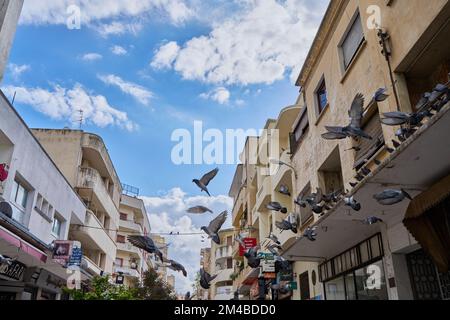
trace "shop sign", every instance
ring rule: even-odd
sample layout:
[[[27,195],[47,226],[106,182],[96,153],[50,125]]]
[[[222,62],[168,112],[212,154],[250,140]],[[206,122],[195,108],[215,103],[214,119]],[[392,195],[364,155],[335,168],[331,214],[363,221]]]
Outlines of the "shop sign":
[[[255,238],[244,238],[243,240],[245,247],[241,245],[239,245],[239,255],[242,257],[249,249],[254,248],[257,244],[257,239]]]
[[[267,279],[276,279],[277,277],[275,272],[265,272],[264,274],[264,278]]]
[[[298,283],[293,281],[294,282],[290,282],[288,285],[291,291],[292,290],[297,290],[298,288]]]
[[[262,268],[262,272],[265,273],[275,273],[275,261],[273,260],[262,260],[261,262]]]
[[[11,279],[18,280],[16,281],[21,281],[23,278],[24,273],[27,267],[24,264],[17,261],[12,261],[10,265],[6,264],[4,264],[0,265],[0,274],[1,276],[5,276]]]
[[[75,245],[75,243],[72,249],[72,253],[69,259],[68,266],[68,267],[72,269],[75,268],[79,268],[81,265],[83,256],[81,246]]]
[[[55,241],[54,244],[53,256],[53,260],[58,263],[65,267],[77,267],[81,266],[82,258],[81,243],[77,241]]]

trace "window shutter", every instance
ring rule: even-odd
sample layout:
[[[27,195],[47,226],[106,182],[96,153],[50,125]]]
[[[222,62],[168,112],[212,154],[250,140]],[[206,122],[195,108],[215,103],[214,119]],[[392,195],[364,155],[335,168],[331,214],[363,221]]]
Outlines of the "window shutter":
[[[344,65],[345,69],[347,69],[364,39],[364,35],[362,27],[361,18],[359,14],[358,15],[350,29],[341,46],[344,60]]]

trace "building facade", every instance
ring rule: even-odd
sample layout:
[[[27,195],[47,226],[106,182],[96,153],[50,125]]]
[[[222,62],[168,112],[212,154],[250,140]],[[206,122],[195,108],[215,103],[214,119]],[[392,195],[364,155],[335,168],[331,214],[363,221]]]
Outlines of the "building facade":
[[[121,198],[119,209],[120,218],[119,219],[119,229],[116,241],[117,245],[117,252],[114,267],[114,276],[117,282],[122,283],[128,287],[133,286],[141,281],[144,274],[148,269],[153,267],[150,255],[146,252],[131,245],[127,240],[127,235],[135,235],[148,236],[151,230],[149,221],[143,201],[139,198],[123,194]]]
[[[202,268],[211,275],[211,248],[202,248],[200,252],[200,268]],[[200,286],[198,282],[196,285],[197,292],[196,290],[196,295],[194,298],[198,300],[210,300],[210,290],[205,289]]]
[[[233,282],[231,276],[234,272],[232,255],[233,247],[234,229],[226,229],[219,231],[220,245],[212,242],[210,254],[210,267],[211,275],[218,275],[211,283],[210,292],[210,300],[230,300],[233,296]]]
[[[431,6],[422,1],[395,0],[391,1],[338,0],[331,2],[297,81],[300,91],[296,105],[282,111],[278,121],[269,120],[265,129],[280,129],[269,134],[273,139],[260,136],[256,153],[258,168],[267,167],[268,173],[260,178],[256,172],[257,203],[242,212],[252,212],[255,227],[259,229],[258,243],[265,247],[265,235],[271,232],[278,236],[282,245],[282,256],[293,263],[292,299],[360,300],[407,299],[449,299],[449,232],[441,229],[449,217],[448,202],[449,142],[436,138],[449,135],[448,97],[444,94],[439,99],[440,111],[425,119],[413,134],[400,140],[396,133],[399,128],[381,124],[382,113],[394,111],[411,112],[424,111],[416,105],[425,92],[431,92],[438,83],[445,84],[449,81],[449,46],[441,45],[449,31],[450,4],[447,0],[437,1]],[[327,131],[325,126],[346,126],[349,122],[348,111],[357,92],[365,96],[363,129],[372,136],[372,140],[345,139],[333,141],[323,139],[322,134]],[[294,200],[315,193],[318,187],[324,194],[339,191],[353,197],[362,205],[361,211],[354,211],[341,200],[331,205],[320,214],[294,204]],[[391,206],[382,206],[372,197],[385,189],[406,189],[414,199]],[[297,224],[298,234],[288,231],[280,234],[272,222],[287,219]],[[288,209],[289,215],[263,211],[268,201],[278,201]],[[372,98],[377,88],[387,88],[389,99],[378,103]],[[315,228],[318,237],[312,242],[302,236],[307,227]],[[364,222],[369,216],[377,216],[383,222],[370,225]],[[290,108],[295,115],[284,124],[278,125]],[[291,194],[287,196],[277,191],[282,184],[287,186]],[[275,155],[275,150],[281,151],[275,162],[262,161]],[[235,207],[240,205],[238,193],[234,191]],[[240,176],[241,166],[236,171],[235,181]],[[233,181],[234,190],[241,184]],[[286,147],[286,131],[289,137]]]
[[[56,241],[69,239],[70,226],[81,224],[86,220],[86,206],[52,160],[4,95],[0,92],[0,163],[2,174],[0,182],[0,254],[13,260],[10,265],[2,263],[0,267],[0,293],[1,299],[23,300],[38,299],[58,299],[61,295],[61,287],[66,286],[67,280],[70,274],[63,266],[53,260],[53,249],[52,244]]]
[[[80,241],[83,248],[83,254],[88,263],[91,275],[113,274],[117,250],[116,240],[119,227],[119,209],[122,192],[122,187],[103,140],[99,136],[77,130],[71,130],[33,129],[33,133],[43,146],[63,173],[71,185],[77,192],[88,208],[85,219],[82,224],[70,226],[69,239]]]
[[[4,72],[6,68],[9,55],[10,51],[16,31],[17,26],[19,18],[23,6],[24,0],[1,0],[0,3],[0,82],[2,82]]]

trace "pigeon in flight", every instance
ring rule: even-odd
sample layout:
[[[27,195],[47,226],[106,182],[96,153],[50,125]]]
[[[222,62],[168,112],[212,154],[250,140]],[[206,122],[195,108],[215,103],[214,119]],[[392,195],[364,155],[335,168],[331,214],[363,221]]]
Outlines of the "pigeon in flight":
[[[379,203],[383,205],[393,205],[401,202],[406,198],[407,198],[412,201],[412,197],[403,189],[397,190],[392,189],[388,189],[378,194],[374,195],[374,199]]]
[[[285,185],[281,185],[279,189],[279,193],[284,195],[291,196],[291,194],[288,187]]]
[[[204,206],[196,206],[188,209],[187,212],[193,214],[203,214],[207,212],[213,213],[213,211],[208,208]]]
[[[354,100],[349,111],[349,115],[351,121],[349,125],[345,127],[336,127],[326,126],[327,133],[322,134],[322,137],[327,140],[337,140],[344,139],[349,137],[354,138],[362,138],[372,140],[373,138],[362,130],[361,127],[364,109],[364,98],[362,94],[358,93],[354,99]]]
[[[360,211],[362,207],[361,208],[361,204],[355,200],[353,196],[352,197],[348,197],[344,198],[345,205],[350,207],[354,210],[356,211]]]
[[[247,250],[248,251],[244,253],[244,257],[247,258],[248,265],[252,268],[254,269],[259,267],[261,262],[261,258],[259,257],[258,256],[258,251],[262,248],[258,245],[254,247]]]
[[[149,253],[154,254],[159,257],[162,263],[164,260],[163,254],[155,244],[153,240],[149,237],[148,236],[144,236],[130,235],[129,237],[128,235],[128,240],[132,245],[136,247],[144,250]]]
[[[14,261],[15,261],[14,259],[10,258],[8,258],[0,254],[0,265],[7,264],[5,265],[11,266],[13,262]]]
[[[289,221],[287,220],[284,220],[280,221],[276,221],[275,223],[276,227],[280,229],[281,231],[281,232],[290,230],[295,233],[299,232],[298,231],[296,226]]]
[[[209,192],[207,187],[208,185],[211,181],[216,176],[219,171],[219,169],[217,168],[213,170],[204,175],[200,180],[196,179],[193,179],[193,181],[200,189],[208,194],[208,196],[211,196]]]
[[[308,227],[305,231],[303,236],[307,238],[308,240],[312,241],[316,241],[317,233],[316,234],[317,227],[318,226],[311,228],[312,227]]]
[[[169,264],[167,267],[172,270],[177,272],[181,272],[185,278],[186,276],[187,278],[187,272],[183,265],[173,260],[165,260],[165,262]]]
[[[220,238],[218,234],[219,231],[226,220],[228,215],[227,211],[224,211],[211,221],[207,228],[206,226],[201,227],[201,231],[202,229],[216,244],[220,245]]]
[[[268,210],[282,212],[280,213],[286,214],[287,212],[287,208],[283,207],[279,202],[271,202],[267,204],[266,207]]]
[[[208,290],[210,287],[210,282],[214,280],[217,276],[217,275],[212,276],[202,268],[201,270],[200,268],[200,284],[203,289]]]
[[[375,93],[373,97],[373,101],[378,102],[382,102],[386,100],[389,96],[386,92],[388,90],[385,88],[379,88]]]
[[[395,111],[394,112],[383,113],[384,118],[381,119],[381,121],[384,125],[391,126],[408,125],[411,127],[415,127],[420,126],[424,118],[431,116],[429,111],[424,111],[417,113],[411,113]]]

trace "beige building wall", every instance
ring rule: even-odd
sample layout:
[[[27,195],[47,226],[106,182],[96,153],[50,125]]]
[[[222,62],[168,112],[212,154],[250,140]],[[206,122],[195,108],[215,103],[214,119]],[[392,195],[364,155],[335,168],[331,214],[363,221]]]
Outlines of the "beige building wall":
[[[210,294],[212,300],[230,300],[233,296],[233,282],[231,278],[234,268],[233,270],[234,265],[232,257],[233,251],[233,245],[234,229],[227,229],[219,231],[219,235],[221,244],[219,245],[211,241],[210,270],[212,275],[218,275],[211,283]]]

